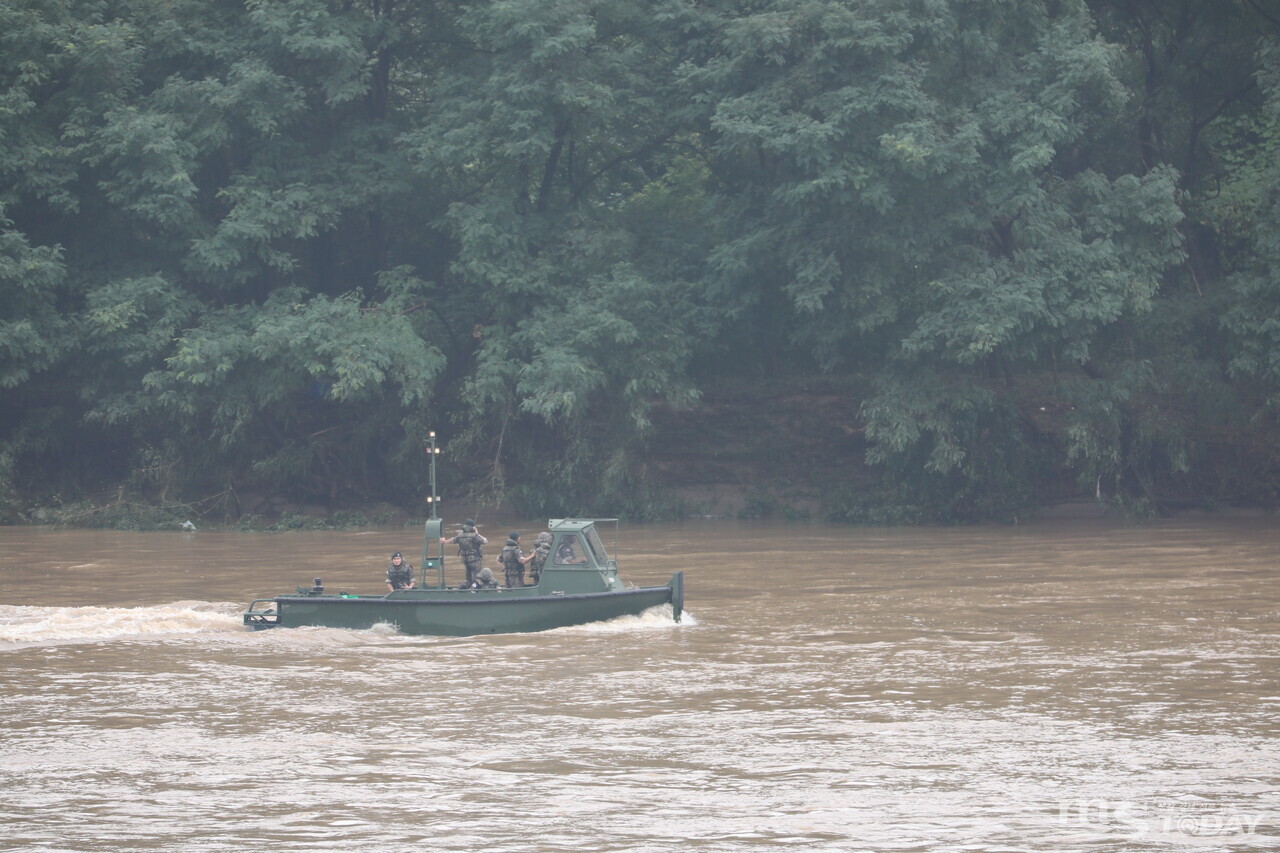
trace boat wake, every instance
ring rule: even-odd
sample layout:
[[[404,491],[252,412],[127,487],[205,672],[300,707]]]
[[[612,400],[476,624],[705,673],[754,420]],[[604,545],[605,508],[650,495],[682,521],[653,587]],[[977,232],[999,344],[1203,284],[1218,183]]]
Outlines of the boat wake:
[[[109,640],[138,636],[177,635],[242,632],[239,604],[186,601],[146,607],[120,608],[91,606],[77,607],[0,606],[0,650],[41,645]]]
[[[128,608],[89,606],[78,607],[0,606],[0,651],[41,646],[129,639],[136,637],[179,636],[218,634],[245,634],[241,616],[242,605],[231,602],[182,601],[163,605]],[[670,604],[664,604],[634,616],[625,616],[606,621],[562,628],[554,630],[588,633],[620,633],[671,628],[674,624]],[[355,632],[327,629],[302,629],[308,637],[315,631],[341,635],[371,635],[387,638],[400,636],[394,625],[381,623],[366,631]],[[683,625],[697,625],[697,620],[686,610],[683,615]]]
[[[637,630],[660,629],[669,629],[678,624],[673,621],[672,607],[669,603],[653,607],[637,615],[617,617],[606,621],[595,622],[554,629],[560,631],[596,634],[633,632]],[[686,609],[682,615],[682,625],[697,625],[697,621]]]

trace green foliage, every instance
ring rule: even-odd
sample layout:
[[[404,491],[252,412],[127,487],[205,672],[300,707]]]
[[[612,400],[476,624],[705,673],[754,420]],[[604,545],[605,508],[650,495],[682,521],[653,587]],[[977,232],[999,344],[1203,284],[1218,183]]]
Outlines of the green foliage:
[[[780,510],[779,502],[774,495],[766,493],[753,493],[746,496],[743,507],[737,513],[738,519],[753,519],[770,518],[778,514]]]
[[[1028,432],[1012,403],[992,395],[986,388],[927,376],[884,381],[863,408],[868,438],[874,442],[867,460],[877,467],[876,482],[869,489],[839,493],[830,500],[833,517],[869,524],[936,523],[969,523],[986,519],[1014,520],[1037,505],[1037,492],[1046,489],[1054,476],[1049,449]]]
[[[24,519],[22,502],[14,481],[13,471],[14,467],[14,453],[10,450],[0,452],[0,524],[14,524]]]
[[[1245,245],[1228,281],[1232,297],[1221,321],[1233,344],[1228,367],[1234,375],[1258,382],[1264,391],[1266,406],[1274,412],[1280,409],[1280,205],[1280,46],[1273,41],[1260,50],[1260,84],[1265,98],[1262,112],[1231,122],[1221,121],[1217,127],[1233,167],[1222,197],[1211,206],[1216,220],[1229,235]]]
[[[472,328],[476,346],[460,394],[458,452],[493,460],[474,484],[476,494],[502,495],[510,478],[533,485],[523,503],[539,501],[531,495],[554,490],[565,502],[592,496],[602,501],[624,500],[633,489],[634,458],[650,429],[649,409],[657,400],[683,406],[697,398],[687,375],[698,312],[693,285],[635,237],[639,209],[626,203],[663,176],[681,126],[675,75],[679,54],[670,38],[691,11],[676,3],[510,2],[471,7],[458,18],[461,35],[478,49],[437,77],[436,119],[403,136],[421,172],[434,182],[455,183],[462,201],[451,204],[445,220],[457,246],[451,269],[460,291],[474,296],[449,307],[450,323]]]
[[[31,247],[24,236],[7,228],[13,224],[0,218],[0,388],[16,388],[56,364],[67,352],[69,341],[69,325],[57,309],[57,297],[65,272],[59,247]]]
[[[312,503],[408,501],[422,491],[424,431],[448,431],[454,491],[539,509],[661,516],[672,508],[645,470],[656,407],[695,408],[706,383],[833,371],[879,377],[859,424],[882,487],[837,500],[837,515],[868,520],[964,520],[1015,515],[1063,471],[1130,504],[1177,491],[1225,500],[1236,472],[1253,471],[1249,495],[1275,494],[1268,439],[1280,396],[1280,204],[1280,64],[1272,15],[1254,3],[955,0],[760,0],[748,4],[673,0],[506,0],[479,4],[312,0],[46,0],[0,7],[0,515],[13,518],[18,494],[70,503],[127,486],[131,503],[190,506],[249,487]],[[1057,432],[1029,428],[1018,383],[1052,373],[1069,419]]]
[[[51,501],[28,509],[27,516],[33,523],[92,529],[106,529],[140,531],[171,530],[179,529],[183,522],[197,516],[196,508],[183,504],[156,504],[129,494],[122,488],[113,498],[105,503],[88,499],[64,500],[55,495]]]

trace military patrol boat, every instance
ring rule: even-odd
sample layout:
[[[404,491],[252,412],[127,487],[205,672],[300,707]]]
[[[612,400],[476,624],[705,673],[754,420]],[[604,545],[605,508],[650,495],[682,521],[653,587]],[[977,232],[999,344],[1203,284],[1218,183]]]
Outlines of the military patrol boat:
[[[460,636],[493,633],[530,632],[639,614],[652,607],[670,603],[674,620],[680,621],[683,604],[683,572],[675,572],[665,586],[629,588],[619,579],[616,561],[608,556],[596,525],[613,519],[552,519],[547,526],[553,537],[552,548],[537,585],[524,587],[448,588],[443,581],[443,556],[425,558],[419,586],[378,595],[326,593],[320,578],[311,587],[299,586],[296,593],[255,600],[243,614],[244,624],[254,629],[307,626],[365,629],[388,623],[404,634]],[[428,520],[425,540],[439,542],[439,519]],[[437,583],[427,586],[427,575],[432,567],[438,571]]]
[[[638,588],[626,585],[619,578],[616,560],[608,555],[597,525],[617,519],[571,518],[550,520],[547,528],[552,536],[551,549],[535,586],[449,588],[445,583],[442,520],[435,515],[435,437],[430,433],[432,516],[425,523],[423,558],[418,586],[382,594],[326,593],[321,578],[315,578],[311,586],[298,586],[296,592],[253,601],[243,615],[244,625],[256,630],[278,627],[316,626],[362,630],[388,623],[404,634],[462,636],[495,633],[532,632],[632,615],[669,602],[674,620],[679,623],[683,607],[683,572],[676,572],[664,586]]]

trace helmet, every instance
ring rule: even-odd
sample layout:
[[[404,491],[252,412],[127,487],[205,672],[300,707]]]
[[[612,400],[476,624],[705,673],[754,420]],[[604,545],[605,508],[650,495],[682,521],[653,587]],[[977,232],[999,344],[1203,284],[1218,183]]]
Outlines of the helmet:
[[[475,522],[473,518],[468,518],[463,521],[464,526],[473,527],[475,526]]]
[[[518,540],[520,536],[519,531],[511,531],[509,535],[509,539]]]

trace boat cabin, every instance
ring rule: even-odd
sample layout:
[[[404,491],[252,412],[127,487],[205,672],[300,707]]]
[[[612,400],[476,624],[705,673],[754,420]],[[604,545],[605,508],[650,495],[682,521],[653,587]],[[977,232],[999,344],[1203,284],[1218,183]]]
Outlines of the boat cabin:
[[[616,561],[610,556],[597,527],[599,522],[617,522],[617,519],[551,519],[546,530],[552,534],[551,548],[546,560],[537,589],[543,594],[606,592],[621,588]]]

